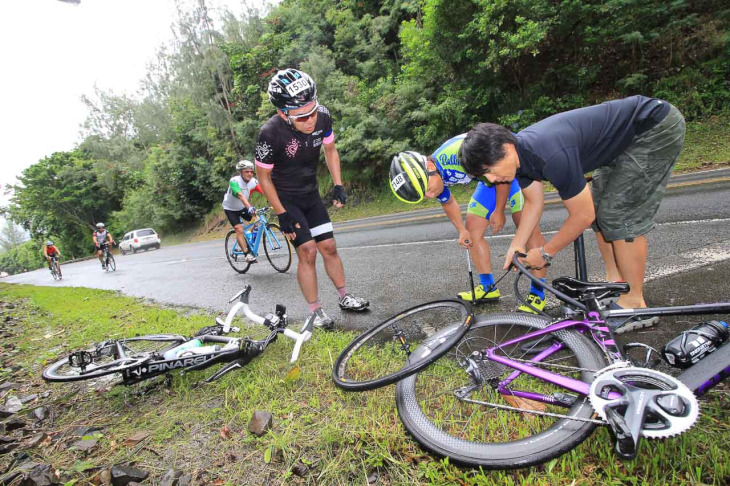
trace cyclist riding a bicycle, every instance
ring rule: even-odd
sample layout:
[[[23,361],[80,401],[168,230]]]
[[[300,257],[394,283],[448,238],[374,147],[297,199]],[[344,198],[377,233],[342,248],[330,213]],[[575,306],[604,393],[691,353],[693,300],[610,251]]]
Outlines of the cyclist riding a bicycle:
[[[43,254],[48,264],[50,271],[53,260],[58,261],[62,256],[60,252],[54,244],[53,241],[47,240],[43,249]],[[62,276],[60,266],[57,267],[59,276]]]
[[[309,75],[295,69],[286,69],[276,72],[268,86],[269,99],[278,111],[261,127],[256,148],[256,163],[261,186],[278,217],[281,230],[294,244],[299,260],[297,271],[298,281],[311,313],[309,317],[317,327],[331,329],[335,324],[324,312],[319,299],[316,268],[317,252],[321,253],[329,276],[338,292],[340,309],[363,312],[370,303],[347,292],[343,264],[337,252],[331,220],[319,194],[317,178],[317,167],[322,147],[334,185],[332,200],[334,207],[341,207],[347,202],[340,171],[340,158],[335,145],[331,116],[327,108],[318,104],[316,84]]]
[[[97,229],[93,232],[92,239],[95,246],[95,251],[101,263],[102,269],[106,269],[106,264],[103,257],[103,248],[109,244],[114,244],[114,241],[110,233],[106,230],[104,222],[100,222],[95,225]]]
[[[515,226],[519,224],[522,208],[523,198],[518,184],[492,184],[481,177],[467,207],[466,224],[462,220],[459,204],[449,189],[451,185],[469,183],[474,179],[467,174],[459,159],[459,151],[466,134],[461,134],[446,141],[431,155],[427,157],[416,152],[403,152],[395,156],[391,164],[390,181],[392,191],[399,200],[408,203],[419,203],[425,198],[437,198],[445,213],[459,233],[458,243],[466,248],[470,248],[479,277],[479,284],[474,290],[475,296],[469,291],[457,293],[462,300],[486,302],[495,301],[501,296],[499,289],[493,288],[494,280],[491,266],[490,247],[484,236],[488,227],[494,236],[501,230],[505,222],[504,210],[508,199]],[[531,306],[541,311],[545,308],[545,296],[544,289],[533,284],[527,299]],[[538,227],[534,227],[528,243],[529,248],[539,248],[545,241]],[[545,281],[546,269],[533,271],[535,276]],[[524,303],[518,310],[531,313],[536,311]]]
[[[466,136],[460,152],[462,162],[469,175],[486,177],[491,183],[506,183],[518,179],[525,198],[522,221],[507,253],[505,265],[508,269],[514,251],[523,251],[531,232],[538,224],[544,205],[543,180],[555,186],[569,214],[567,219],[556,235],[542,247],[529,249],[525,262],[535,269],[547,265],[554,255],[575,240],[584,230],[593,225],[606,267],[606,276],[609,281],[627,281],[631,291],[620,296],[614,308],[644,308],[643,285],[648,249],[646,235],[654,226],[654,218],[664,194],[667,182],[684,144],[685,122],[680,112],[667,101],[641,96],[634,96],[553,115],[515,134],[501,126],[489,123],[477,124]],[[657,321],[656,317],[627,321],[609,319],[609,324],[617,332],[649,326]],[[593,189],[588,188],[584,175],[593,171]]]
[[[254,175],[254,164],[248,160],[240,160],[236,165],[236,170],[239,174],[230,178],[228,189],[224,197],[222,204],[223,209],[231,225],[235,230],[239,248],[244,252],[248,253],[244,260],[250,263],[256,262],[256,258],[253,254],[248,252],[248,247],[245,240],[242,219],[250,223],[255,214],[256,208],[250,203],[249,199],[252,192],[256,192],[263,194],[261,187]]]

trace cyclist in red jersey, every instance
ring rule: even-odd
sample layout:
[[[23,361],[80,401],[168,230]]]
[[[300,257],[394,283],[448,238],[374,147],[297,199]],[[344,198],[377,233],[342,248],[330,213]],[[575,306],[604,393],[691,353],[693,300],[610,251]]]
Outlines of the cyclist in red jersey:
[[[48,242],[47,240],[43,249],[43,254],[48,264],[50,270],[53,259],[59,260],[62,256],[59,250],[55,246],[53,242],[49,240]],[[61,269],[59,264],[58,269],[59,277],[62,277]]]

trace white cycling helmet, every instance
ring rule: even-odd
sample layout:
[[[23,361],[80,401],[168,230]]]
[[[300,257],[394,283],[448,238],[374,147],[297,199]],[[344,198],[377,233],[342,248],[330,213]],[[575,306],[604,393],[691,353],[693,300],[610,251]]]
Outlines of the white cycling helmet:
[[[247,160],[240,160],[236,165],[236,169],[237,171],[248,170],[254,170],[254,165],[251,161]]]
[[[105,228],[105,224],[102,222],[100,222],[96,224],[96,226],[98,229]]]

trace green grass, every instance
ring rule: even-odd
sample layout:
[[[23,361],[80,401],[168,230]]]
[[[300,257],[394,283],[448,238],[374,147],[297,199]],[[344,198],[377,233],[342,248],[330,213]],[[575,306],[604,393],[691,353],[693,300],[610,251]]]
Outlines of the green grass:
[[[1,316],[13,316],[2,343],[13,343],[16,349],[3,348],[0,380],[8,379],[18,384],[13,394],[20,396],[51,390],[51,396],[25,406],[27,410],[41,405],[54,409],[54,423],[44,429],[56,439],[52,445],[28,450],[34,462],[51,464],[61,472],[63,481],[79,480],[76,484],[86,484],[99,470],[78,471],[90,466],[101,467],[128,460],[151,473],[150,484],[157,483],[170,467],[198,476],[198,484],[367,484],[367,478],[377,475],[379,484],[548,484],[727,484],[730,479],[730,460],[727,452],[730,436],[727,388],[718,389],[702,402],[703,413],[697,425],[681,437],[664,441],[644,442],[638,459],[631,463],[620,462],[614,454],[607,430],[601,429],[575,450],[542,466],[508,472],[459,468],[425,453],[405,432],[396,414],[393,387],[365,393],[345,393],[334,387],[330,375],[336,354],[354,337],[351,333],[317,333],[304,347],[296,374],[288,362],[292,342],[281,338],[250,365],[207,387],[193,386],[211,370],[174,377],[171,387],[140,385],[128,387],[46,384],[39,378],[44,365],[71,349],[114,336],[154,333],[189,333],[213,321],[210,315],[165,309],[111,292],[85,289],[1,285],[0,300],[17,304],[15,309],[0,309]],[[87,454],[69,449],[62,433],[81,425],[101,425],[99,446]],[[254,410],[267,410],[275,416],[272,431],[258,439],[246,431]],[[151,435],[138,445],[126,447],[124,441],[139,430]],[[308,466],[304,477],[292,476],[292,468],[299,463]],[[227,425],[233,438],[221,437],[220,430]],[[6,468],[10,454],[0,456],[0,468]],[[21,366],[12,373],[10,366]]]
[[[688,122],[685,143],[680,159],[675,167],[675,171],[687,172],[730,165],[730,118],[712,117],[704,121]]]

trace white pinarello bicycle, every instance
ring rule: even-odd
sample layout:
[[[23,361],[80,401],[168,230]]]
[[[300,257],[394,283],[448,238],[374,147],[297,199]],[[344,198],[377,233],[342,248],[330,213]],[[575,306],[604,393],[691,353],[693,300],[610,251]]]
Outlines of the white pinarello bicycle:
[[[286,309],[283,305],[276,304],[275,314],[260,316],[252,312],[248,304],[251,286],[247,285],[244,289],[232,297],[229,302],[237,301],[224,320],[217,318],[214,326],[204,327],[191,337],[167,334],[159,334],[107,340],[85,349],[70,353],[46,368],[43,373],[43,379],[53,382],[64,382],[95,379],[103,376],[119,374],[123,385],[130,385],[177,370],[183,373],[205,369],[217,364],[227,364],[203,381],[207,383],[218,379],[231,371],[241,368],[263,352],[281,334],[295,341],[290,362],[296,363],[303,343],[311,339],[313,322],[309,319],[299,333],[288,328]],[[237,327],[232,326],[234,320],[240,312],[248,319],[242,321],[249,337],[227,337],[229,333],[242,331]],[[255,333],[264,334],[261,339],[251,338]]]

